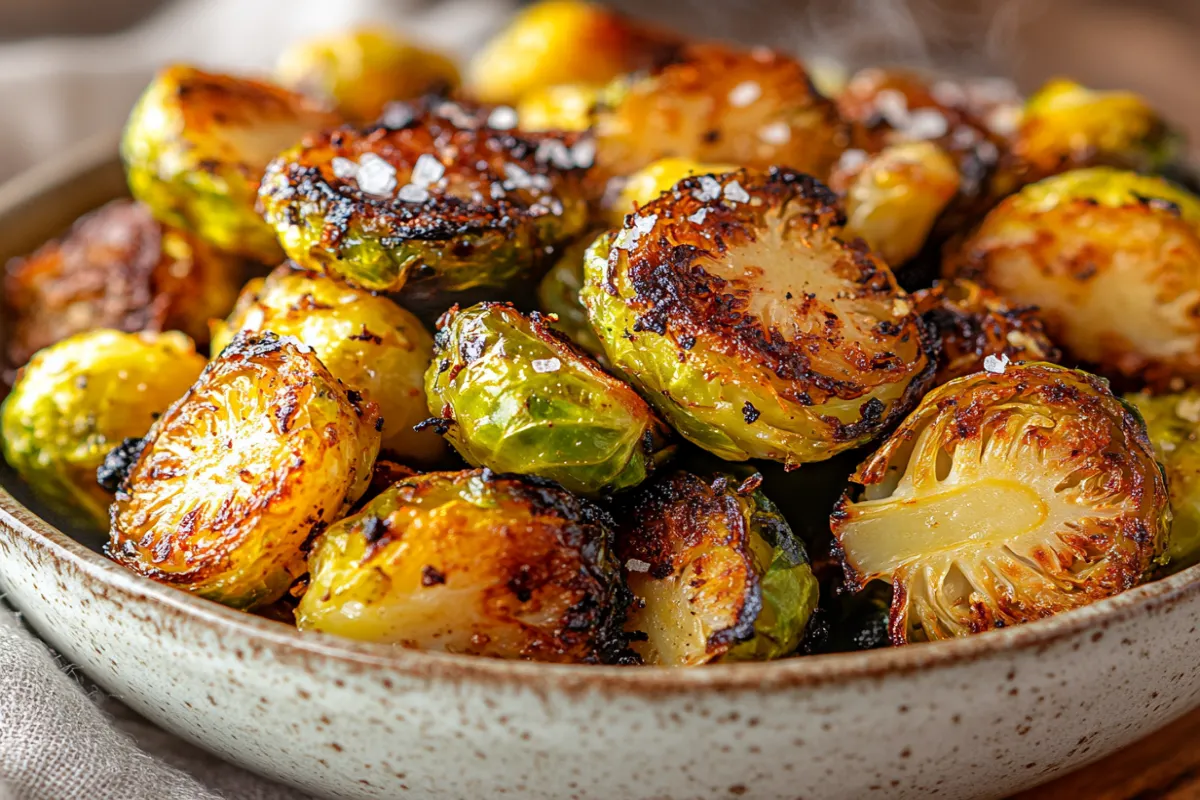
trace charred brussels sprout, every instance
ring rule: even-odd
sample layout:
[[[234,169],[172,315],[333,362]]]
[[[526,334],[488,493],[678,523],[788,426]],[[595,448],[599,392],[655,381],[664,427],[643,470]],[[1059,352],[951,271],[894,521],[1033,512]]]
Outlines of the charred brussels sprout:
[[[1167,489],[1141,419],[1109,391],[1105,382],[1089,374],[1047,364],[1030,364],[961,378],[932,391],[885,444],[862,464],[852,480],[863,489],[846,495],[831,518],[841,551],[848,588],[858,590],[874,579],[893,583],[890,625],[893,644],[950,638],[1034,620],[1091,603],[1138,585],[1163,558],[1170,524]]]
[[[276,228],[286,253],[304,267],[325,271],[368,289],[453,292],[482,287],[499,287],[530,274],[541,262],[547,249],[580,235],[587,225],[587,199],[580,179],[592,158],[590,143],[568,134],[522,134],[476,126],[464,111],[458,125],[431,113],[402,121],[404,126],[359,132],[343,129],[310,137],[275,160],[268,169],[259,194],[267,220]]]
[[[672,157],[660,159],[639,170],[627,179],[617,199],[609,213],[609,222],[618,229],[623,223],[625,215],[649,203],[670,190],[682,179],[695,175],[716,175],[734,171],[739,167],[735,165],[717,164],[703,164],[689,159]]]
[[[934,364],[926,352],[933,342],[885,263],[860,246],[842,241],[843,216],[831,191],[813,179],[789,170],[772,170],[768,173],[740,172],[690,178],[628,218],[622,231],[599,238],[589,251],[581,296],[611,363],[640,387],[685,438],[727,460],[766,458],[793,465],[821,460],[870,441],[913,406],[932,378]]]
[[[1026,103],[1012,146],[1014,156],[1021,161],[1033,179],[1075,168],[1096,165],[1107,165],[1143,171],[1163,169],[1179,154],[1181,139],[1143,98],[1131,92],[1119,91],[1093,91],[1070,80],[1056,79],[1043,86]]]
[[[105,328],[127,332],[180,330],[199,342],[208,342],[208,319],[226,315],[236,299],[241,273],[241,262],[192,236],[156,223],[142,205],[119,199],[79,219],[64,237],[47,243],[30,256],[9,262],[4,278],[4,311],[8,333],[7,354],[12,366],[21,366],[38,350],[77,333]]]
[[[268,263],[278,262],[281,254],[274,233],[255,210],[256,192],[268,161],[296,142],[307,132],[336,125],[340,119],[299,95],[267,83],[197,70],[187,66],[172,66],[160,72],[145,91],[129,118],[120,149],[133,196],[147,205],[154,217],[167,224],[188,230],[221,249]]]
[[[863,162],[853,171],[840,170],[831,181],[834,189],[844,190],[847,219],[846,236],[859,236],[892,267],[900,266],[915,257],[925,244],[938,218],[959,191],[960,174],[953,160],[944,150],[931,142],[913,142],[890,146]]]
[[[309,559],[310,585],[297,610],[297,627],[361,640],[398,644],[408,647],[502,658],[575,663],[608,663],[629,658],[622,626],[630,599],[611,551],[611,529],[608,515],[550,482],[480,471],[433,473],[403,479],[316,539]]]
[[[690,666],[716,661],[765,660],[788,655],[798,647],[818,600],[818,587],[802,544],[776,509],[756,487],[757,475],[740,484],[733,476],[718,474],[704,478],[678,471],[622,500],[614,511],[618,520],[616,551],[635,601],[626,629],[646,636],[631,645],[647,664]]]
[[[674,157],[712,163],[726,162],[748,167],[765,168],[778,164],[825,178],[850,140],[833,104],[816,91],[799,61],[765,50],[740,51],[717,45],[689,46],[678,59],[649,74],[624,77],[606,89],[594,118],[598,166],[603,174],[626,176],[661,158]]]
[[[647,27],[602,6],[577,0],[543,0],[522,11],[474,57],[468,69],[467,89],[474,96],[488,103],[515,103],[532,91],[548,86],[576,83],[604,83],[623,73],[644,69],[669,58],[678,45],[678,38],[669,33]]]
[[[970,281],[961,280],[936,284],[931,288],[919,291],[911,295],[914,305],[938,335],[941,345],[935,382],[939,385],[959,377],[983,370],[989,356],[999,360],[1057,362],[1062,355],[1047,336],[1037,309],[1029,306],[1015,306],[995,293]]]
[[[594,233],[584,236],[563,250],[556,264],[543,278],[538,287],[538,300],[541,311],[557,316],[555,327],[562,332],[578,346],[595,357],[603,358],[603,347],[592,328],[579,296],[583,283],[584,261],[587,250],[598,234]]]
[[[445,450],[438,435],[414,432],[413,427],[427,417],[423,377],[432,351],[432,338],[413,315],[385,297],[340,283],[322,274],[296,269],[286,264],[276,269],[263,283],[252,282],[245,291],[235,314],[214,333],[214,351],[223,348],[237,331],[269,331],[294,338],[312,349],[325,367],[346,386],[360,392],[377,404],[384,423],[381,449],[408,462],[433,463]]]
[[[184,393],[204,368],[204,361],[188,338],[179,333],[133,334],[109,330],[98,330],[77,334],[39,352],[22,370],[0,413],[4,455],[9,464],[46,500],[64,505],[92,522],[106,527],[112,495],[97,484],[97,471],[108,453],[127,439],[143,436],[160,413]]]
[[[668,430],[650,407],[630,387],[610,375],[556,331],[539,313],[526,317],[506,304],[485,303],[460,311],[453,309],[442,319],[433,359],[426,374],[426,392],[433,423],[444,427],[446,437],[469,463],[501,471],[535,475],[555,480],[577,494],[598,495],[640,484],[669,453],[663,449]]]
[[[344,116],[354,123],[365,124],[378,119],[389,102],[420,97],[428,93],[441,93],[455,88],[459,82],[458,71],[453,61],[440,54],[420,47],[389,30],[381,28],[361,28],[324,38],[300,42],[281,53],[275,75],[284,86],[331,104]]]
[[[1013,303],[1039,307],[1050,334],[1074,358],[1117,380],[1145,382],[1155,387],[1200,383],[1200,199],[1161,179],[1104,167],[1065,173],[1027,187],[998,206],[947,260],[944,273],[964,277],[991,287]]]
[[[107,551],[113,560],[149,578],[234,607],[250,608],[276,601],[306,569],[303,547],[309,535],[336,520],[367,488],[379,446],[377,407],[339,383],[311,352],[270,333],[239,333],[186,393],[153,426],[118,490]]]
[[[1200,391],[1190,390],[1180,393],[1152,397],[1143,393],[1128,396],[1127,400],[1135,406],[1145,420],[1151,441],[1166,474],[1173,519],[1167,550],[1168,566],[1173,572],[1200,562]]]

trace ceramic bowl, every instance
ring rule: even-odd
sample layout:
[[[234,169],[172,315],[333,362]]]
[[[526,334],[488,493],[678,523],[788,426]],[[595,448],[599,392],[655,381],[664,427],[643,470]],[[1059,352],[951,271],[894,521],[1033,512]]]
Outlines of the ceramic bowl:
[[[65,530],[50,510],[35,505],[10,470],[0,475],[0,588],[44,637],[100,685],[164,728],[249,769],[317,794],[350,798],[436,797],[441,798],[722,798],[998,797],[1104,756],[1169,722],[1200,702],[1200,567],[1049,620],[962,640],[887,650],[685,670],[553,666],[431,654],[310,635],[167,588],[113,566],[96,552],[99,541]],[[104,139],[0,188],[0,259],[31,250],[81,213],[125,192],[112,141]]]

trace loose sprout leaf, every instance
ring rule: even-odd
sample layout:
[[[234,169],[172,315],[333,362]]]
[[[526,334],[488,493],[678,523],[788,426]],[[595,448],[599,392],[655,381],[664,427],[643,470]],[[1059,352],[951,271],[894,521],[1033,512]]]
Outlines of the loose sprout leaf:
[[[1123,591],[1142,581],[1163,555],[1170,518],[1166,488],[1141,420],[1111,394],[1104,382],[1088,374],[1046,364],[1011,365],[1001,374],[977,373],[936,388],[852,478],[863,490],[845,496],[831,519],[851,590],[874,580],[892,581],[891,635],[894,644],[953,637],[1041,618]]]

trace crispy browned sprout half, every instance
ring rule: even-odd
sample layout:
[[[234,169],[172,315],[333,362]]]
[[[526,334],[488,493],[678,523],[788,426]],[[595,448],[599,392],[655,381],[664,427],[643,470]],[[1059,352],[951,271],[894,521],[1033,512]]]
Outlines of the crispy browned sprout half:
[[[508,25],[479,51],[468,67],[467,90],[474,97],[489,103],[516,103],[532,91],[561,84],[603,84],[621,74],[645,69],[669,59],[681,41],[676,35],[634,21],[601,5],[577,0],[540,0],[517,14]]]
[[[157,417],[185,392],[205,366],[189,338],[177,332],[132,334],[111,330],[94,330],[73,335],[37,353],[18,374],[19,378],[0,409],[0,438],[6,460],[40,496],[62,511],[73,512],[92,525],[106,528],[112,493],[97,485],[97,469],[103,465],[107,454],[125,440],[143,436]]]
[[[1007,361],[1058,362],[1062,355],[1046,334],[1044,323],[1035,307],[1015,305],[993,292],[967,280],[940,283],[911,295],[914,305],[936,332],[941,342],[935,384],[941,384]]]
[[[1103,379],[1049,364],[1005,365],[1003,372],[973,374],[935,389],[851,479],[862,488],[845,496],[830,519],[843,556],[847,587],[857,591],[876,579],[893,584],[890,624],[892,644],[957,637],[1047,617],[1118,593],[1141,583],[1163,559],[1171,520],[1166,486],[1141,418],[1111,393]]]
[[[209,365],[195,385],[156,422],[137,449],[118,490],[107,551],[111,559],[149,578],[237,608],[250,608],[276,601],[306,569],[304,546],[310,535],[336,520],[367,489],[379,444],[377,407],[340,383],[310,351],[270,333],[240,333]]]
[[[619,503],[613,512],[618,520],[616,550],[636,602],[625,629],[639,634],[632,646],[647,665],[694,666],[714,661],[765,660],[786,656],[797,649],[818,600],[818,587],[801,542],[772,503],[755,487],[762,476],[754,476],[741,483],[730,475],[716,474],[702,478],[682,470],[639,490]]]
[[[425,474],[403,479],[358,512],[318,536],[309,559],[310,585],[297,610],[297,627],[366,641],[392,643],[414,648],[502,658],[574,663],[608,663],[630,659],[622,627],[630,599],[611,551],[611,522],[606,513],[547,481],[476,470]]]
[[[484,287],[501,287],[529,276],[544,259],[547,249],[580,235],[586,227],[589,213],[582,178],[593,159],[592,143],[574,134],[526,134],[479,125],[475,116],[462,109],[448,118],[440,113],[409,114],[363,132],[345,129],[312,136],[271,163],[259,194],[266,218],[275,228],[288,255],[302,266],[327,272],[368,289],[417,292],[452,292]]]
[[[417,98],[429,93],[446,93],[458,86],[459,74],[454,62],[446,56],[422,47],[393,31],[379,27],[365,27],[339,33],[332,36],[298,42],[284,51],[277,61],[276,75],[281,85],[331,104],[346,118],[357,125],[377,121],[389,102]]]
[[[581,237],[563,250],[555,264],[538,285],[538,302],[541,312],[557,316],[555,327],[586,352],[601,361],[606,361],[602,344],[592,329],[580,297],[584,276],[584,262],[587,250],[602,231],[594,231]]]
[[[7,328],[7,358],[14,367],[26,363],[35,351],[80,332],[105,328],[127,332],[181,330],[200,343],[208,342],[208,320],[228,313],[236,298],[241,274],[241,262],[193,236],[158,224],[142,205],[125,200],[117,200],[79,219],[63,237],[45,244],[30,256],[9,261],[4,276],[4,322]]]
[[[432,432],[417,432],[412,428],[427,417],[423,378],[433,350],[433,339],[416,318],[386,297],[344,284],[320,273],[302,270],[284,263],[261,282],[254,281],[244,290],[237,309],[227,322],[214,326],[213,347],[218,353],[238,331],[269,331],[293,338],[312,349],[321,362],[339,381],[377,403],[383,420],[382,449],[402,461],[429,464],[445,453],[444,442]]]
[[[221,249],[271,264],[280,261],[281,253],[275,235],[255,210],[257,189],[267,162],[309,132],[338,125],[341,119],[302,96],[265,82],[200,71],[190,66],[176,65],[162,70],[145,91],[128,120],[121,146],[131,192],[162,222],[192,232]]]
[[[718,45],[694,45],[684,49],[679,58],[650,73],[622,77],[605,90],[594,118],[598,167],[604,175],[627,176],[661,158],[675,157],[710,163],[727,163],[759,168],[780,165],[825,178],[850,140],[833,103],[817,93],[800,61],[766,50],[741,51]]]
[[[1162,388],[1200,383],[1200,199],[1162,179],[1106,168],[1094,168],[1065,173],[1027,187],[998,206],[944,263],[944,273],[973,280],[996,290],[1013,304],[1039,306],[1050,336],[1073,358],[1114,379]]]
[[[746,171],[684,179],[674,190],[627,217],[624,229],[599,238],[588,253],[582,298],[611,363],[639,387],[685,438],[727,460],[765,458],[793,465],[822,460],[872,440],[914,405],[932,378],[934,364],[926,352],[933,342],[885,263],[862,246],[842,239],[844,219],[834,193],[812,178],[789,170],[773,169],[766,173]]]

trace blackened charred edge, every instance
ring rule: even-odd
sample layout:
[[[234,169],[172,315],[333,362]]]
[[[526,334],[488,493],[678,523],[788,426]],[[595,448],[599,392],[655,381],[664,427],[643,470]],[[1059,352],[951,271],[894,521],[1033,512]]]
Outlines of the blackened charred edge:
[[[423,587],[430,587],[438,585],[442,585],[446,583],[446,575],[433,566],[427,564],[422,567],[422,571],[421,582]]]
[[[97,483],[108,492],[115,493],[120,490],[133,467],[141,456],[147,441],[143,438],[126,438],[115,448],[106,455],[103,462],[98,468],[96,474]]]
[[[243,330],[236,333],[230,343],[220,354],[220,361],[245,360],[252,360],[268,357],[276,354],[285,349],[287,341],[272,331],[247,331]]]
[[[456,424],[456,419],[445,417],[429,417],[419,422],[413,426],[414,432],[421,432],[427,429],[433,429],[436,434],[441,435],[446,435],[449,431],[452,425]]]

